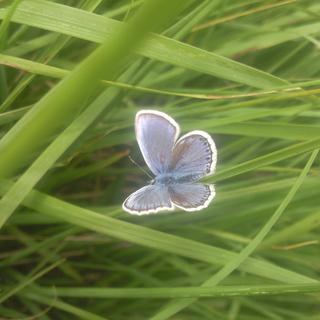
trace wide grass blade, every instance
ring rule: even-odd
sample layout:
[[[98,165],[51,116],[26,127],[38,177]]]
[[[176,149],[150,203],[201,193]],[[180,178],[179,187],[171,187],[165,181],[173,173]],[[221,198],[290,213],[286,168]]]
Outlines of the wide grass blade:
[[[39,101],[0,141],[0,149],[1,153],[0,164],[0,176],[9,176],[24,165],[29,155],[41,149],[51,136],[55,134],[71,121],[75,113],[80,111],[83,107],[90,94],[97,88],[98,82],[101,78],[110,79],[117,73],[128,56],[140,43],[148,33],[166,22],[169,18],[174,16],[184,6],[176,1],[174,1],[167,5],[158,0],[151,3],[149,0],[132,21],[121,28],[110,38],[79,65],[75,69],[71,74],[62,81]],[[40,137],[38,132],[42,132]],[[32,145],[28,142],[32,141]]]
[[[6,300],[34,282],[39,278],[50,271],[57,267],[57,266],[63,262],[63,260],[61,260],[56,262],[37,273],[31,277],[28,278],[13,289],[0,295],[0,303],[2,303]]]
[[[286,84],[287,82],[272,75],[242,64],[224,57],[174,40],[159,36],[153,36],[147,43],[143,49],[139,49],[138,52],[148,57],[183,67],[189,69],[220,77],[237,82],[260,88],[267,88],[279,86]],[[61,5],[46,1],[30,0],[20,6],[12,19],[14,22],[23,23],[28,25],[53,31],[96,42],[102,42],[106,36],[110,36],[117,31],[121,24],[117,21],[66,6]],[[4,10],[0,11],[0,19],[4,14]],[[81,21],[86,21],[85,26]],[[45,17],[42,12],[46,12]]]

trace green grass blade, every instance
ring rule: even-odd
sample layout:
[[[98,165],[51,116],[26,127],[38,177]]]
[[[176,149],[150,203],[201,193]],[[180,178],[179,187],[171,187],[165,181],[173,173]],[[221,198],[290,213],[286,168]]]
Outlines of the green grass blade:
[[[6,47],[6,43],[8,28],[13,15],[21,2],[21,0],[14,0],[11,4],[7,10],[6,14],[3,17],[3,21],[0,26],[0,51],[1,51]]]
[[[126,299],[155,299],[190,298],[221,297],[252,296],[277,295],[288,293],[293,294],[319,292],[320,290],[320,284],[301,284],[297,285],[281,285],[251,286],[223,286],[201,287],[183,287],[175,288],[171,287],[163,288],[103,288],[61,287],[55,288],[57,295],[61,297],[79,298]],[[46,288],[43,287],[37,288],[36,292],[48,296],[53,296],[54,293],[51,288]]]
[[[0,206],[2,210],[0,214],[0,228],[4,225],[7,220],[31,190],[61,156],[97,118],[105,109],[106,103],[112,96],[111,90],[107,90],[99,97],[64,130],[45,150],[32,164],[11,188],[7,192],[0,201]]]
[[[7,35],[9,26],[12,16],[17,8],[21,1],[22,0],[14,0],[7,11],[3,18],[3,20],[1,24],[0,25],[0,52],[1,52],[5,49],[7,40]],[[6,97],[8,93],[7,82],[7,78],[6,73],[4,67],[0,66],[0,103],[5,100]]]
[[[222,249],[158,231],[105,216],[97,213],[54,198],[36,191],[31,191],[22,203],[32,209],[63,220],[75,225],[85,228],[119,239],[127,241],[158,250],[161,250],[216,265],[222,265],[226,263],[231,259],[237,256],[235,253]],[[261,261],[256,259],[248,258],[240,267],[241,270],[286,283],[314,283],[316,280],[282,268],[267,262]],[[3,195],[10,185],[4,181],[0,185],[0,191]]]
[[[0,303],[2,303],[12,296],[16,294],[23,289],[31,284],[36,280],[41,277],[55,268],[64,261],[62,260],[60,260],[40,271],[31,277],[27,278],[26,280],[22,282],[13,289],[7,292],[0,295]]]
[[[100,316],[91,312],[89,312],[83,309],[55,298],[48,298],[42,295],[40,295],[36,293],[23,293],[22,295],[27,298],[33,300],[42,304],[45,304],[51,307],[55,307],[56,308],[64,311],[74,316],[78,319],[82,319],[86,320],[90,319],[95,320],[109,320],[107,319],[109,318]]]
[[[257,168],[265,166],[278,161],[292,157],[305,152],[319,148],[320,144],[320,139],[312,140],[296,144],[279,150],[260,157],[256,158],[226,169],[219,172],[209,179],[213,181],[218,181],[226,179],[249,171]]]
[[[242,264],[254,251],[258,247],[277,221],[292,200],[304,181],[314,161],[318,154],[319,150],[315,150],[310,157],[308,162],[282,202],[277,209],[258,233],[240,253],[235,258],[230,261],[211,278],[204,282],[202,286],[207,287],[215,286],[228,276]],[[174,300],[171,302],[150,319],[154,320],[162,320],[167,319],[183,309],[196,301],[196,299],[190,299],[186,300]]]
[[[269,237],[264,242],[262,246],[263,247],[271,246],[275,244],[281,244],[281,242],[284,242],[290,240],[294,240],[297,236],[298,235],[307,231],[313,230],[318,228],[320,225],[320,212],[316,212],[316,213],[310,215],[305,218],[298,221],[286,227],[275,233]]]
[[[268,88],[280,86],[286,84],[287,82],[272,75],[221,56],[174,40],[159,36],[153,36],[147,43],[145,47],[138,52],[148,57],[183,67],[189,69],[241,83],[260,88]],[[20,7],[12,18],[14,22],[23,23],[32,26],[61,33],[91,41],[100,42],[117,30],[121,24],[117,21],[69,7],[50,2],[35,0],[29,0]],[[0,19],[4,14],[4,10],[0,11]],[[86,21],[86,25],[83,25],[82,21]],[[109,34],[104,34],[106,29]],[[42,12],[46,12],[45,16]]]
[[[0,144],[1,155],[0,162],[0,176],[9,176],[23,165],[27,155],[29,155],[40,150],[52,135],[60,131],[64,126],[70,122],[76,112],[79,112],[83,106],[84,102],[98,85],[98,81],[103,78],[110,79],[115,75],[133,49],[137,47],[147,34],[149,32],[175,15],[183,5],[173,1],[169,5],[165,6],[162,1],[157,0],[152,2],[148,1],[130,23],[125,25],[79,65],[75,69],[72,73],[56,86],[46,95],[1,139]],[[29,141],[32,141],[32,148],[30,149]],[[155,19],[150,18],[156,15]]]
[[[71,38],[63,35],[52,34],[48,34],[37,38],[37,40],[31,40],[26,43],[22,43],[21,47],[28,47],[20,51],[19,48],[10,48],[4,52],[14,52],[10,54],[21,56],[21,55],[27,54],[29,50],[34,51],[36,46],[40,47],[44,45],[43,42],[45,43],[45,49],[36,60],[40,62],[47,63],[54,58],[63,47],[67,44],[70,39]],[[3,102],[0,107],[0,112],[3,112],[8,109],[17,98],[34,79],[35,75],[28,75],[20,80],[19,84],[13,89]],[[83,10],[93,10],[100,4],[102,0],[96,0],[94,1],[83,1],[80,5]]]
[[[216,133],[221,133],[235,135],[240,135],[260,137],[276,138],[297,140],[301,140],[316,139],[319,135],[319,126],[315,125],[286,124],[286,123],[281,124],[277,124],[258,122],[248,122],[244,123],[237,123],[235,124],[215,127],[209,131]]]
[[[319,177],[319,156],[314,162],[298,191],[294,190],[309,158],[320,149],[319,122],[319,42],[318,38],[320,5],[317,0],[248,1],[194,0],[183,1],[137,0],[106,1],[98,0],[24,0],[13,10],[18,0],[2,0],[0,4],[0,36],[6,34],[5,46],[0,53],[0,66],[7,71],[0,92],[4,98],[0,105],[0,221],[2,225],[0,237],[0,313],[3,318],[80,319],[169,319],[204,320],[319,319],[319,228],[320,224]],[[152,109],[165,112],[177,121],[183,134],[193,130],[203,130],[212,136],[219,152],[216,172],[203,180],[215,184],[216,196],[207,208],[195,213],[177,211],[139,216],[131,215],[121,210],[121,204],[128,195],[151,181],[130,160],[128,156],[148,171],[134,134],[134,116],[140,109]],[[158,4],[168,11],[158,29],[150,33],[143,27],[137,36],[117,37],[135,21],[145,6]],[[82,72],[82,86],[73,85],[73,91],[57,89],[84,66],[107,41],[110,45],[107,56],[92,62],[96,71]],[[153,17],[145,15],[147,25],[155,23],[163,13],[160,8]],[[54,269],[35,279],[48,265],[66,259]],[[119,48],[124,51],[123,55],[104,63]],[[48,109],[38,107],[52,94]]]

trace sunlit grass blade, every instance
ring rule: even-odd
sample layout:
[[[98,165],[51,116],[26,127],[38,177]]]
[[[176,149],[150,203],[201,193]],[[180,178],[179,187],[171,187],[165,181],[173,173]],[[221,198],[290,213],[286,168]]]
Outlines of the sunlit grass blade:
[[[143,87],[126,83],[122,83],[117,81],[113,81],[103,80],[102,82],[105,86],[112,85],[121,88],[153,94],[156,94],[205,100],[226,100],[230,99],[233,100],[237,99],[272,95],[273,96],[277,93],[281,93],[281,96],[276,97],[276,99],[294,98],[314,95],[320,92],[319,88],[307,91],[302,89],[296,84],[281,86],[277,89],[253,92],[242,94],[224,95],[196,93],[181,92],[177,91],[163,90],[152,88]],[[17,57],[4,54],[0,54],[0,64],[10,67],[29,72],[33,74],[41,75],[61,79],[70,73],[70,71],[65,69],[55,67],[45,64]],[[305,86],[314,85],[314,83],[308,83],[300,83]]]
[[[202,72],[228,79],[236,82],[243,83],[260,88],[267,88],[274,87],[286,84],[287,82],[272,75],[204,50],[197,48],[163,37],[156,36],[148,41],[146,46],[138,52],[148,57],[169,63],[175,64],[185,68]],[[60,5],[50,2],[35,0],[31,0],[21,6],[13,17],[13,21],[30,25],[88,40],[100,42],[104,40],[107,35],[105,31],[106,29],[109,35],[118,29],[120,25],[117,21]],[[4,13],[0,11],[0,19]],[[86,21],[86,25],[82,25],[82,21]],[[43,17],[43,12],[46,12],[46,17]],[[60,22],[62,17],[63,23]]]
[[[181,298],[194,298],[217,297],[223,297],[250,296],[277,295],[288,293],[293,294],[319,292],[320,290],[320,284],[302,284],[298,285],[277,285],[255,286],[223,286],[201,287],[186,287],[174,288],[170,287],[166,288],[92,288],[72,287],[73,288],[62,287],[56,288],[54,293],[51,288],[37,288],[35,292],[52,297],[55,293],[60,297],[82,298],[125,299],[129,298],[134,299],[140,298],[145,299],[158,299]]]

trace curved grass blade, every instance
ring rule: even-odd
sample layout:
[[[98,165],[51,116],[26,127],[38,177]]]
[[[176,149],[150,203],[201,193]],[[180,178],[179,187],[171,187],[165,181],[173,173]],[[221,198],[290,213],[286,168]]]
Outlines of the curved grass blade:
[[[258,247],[274,225],[279,219],[282,214],[294,197],[301,186],[313,163],[318,154],[319,150],[312,151],[312,153],[307,163],[299,176],[280,205],[269,219],[266,224],[262,227],[258,233],[240,253],[236,255],[236,257],[225,264],[223,268],[218,271],[215,275],[203,283],[202,286],[207,287],[213,287],[222,281],[242,264],[254,251]],[[167,319],[193,303],[197,300],[195,299],[188,299],[184,300],[174,300],[167,305],[151,318],[153,320],[163,320]]]
[[[224,57],[162,36],[153,35],[147,42],[145,47],[136,51],[144,56],[176,65],[192,70],[219,77],[225,79],[249,85],[254,87],[267,89],[287,84],[288,82],[267,73]],[[28,2],[22,3],[13,17],[14,22],[21,23],[40,28],[65,34],[83,39],[100,43],[104,40],[106,36],[111,36],[120,27],[121,23],[111,19],[52,2],[35,0],[29,0]],[[4,14],[4,10],[0,10],[0,20]],[[85,26],[82,21],[86,21]]]
[[[90,210],[73,205],[40,192],[33,190],[26,197],[22,203],[29,208],[63,221],[112,237],[151,248],[183,256],[216,265],[223,265],[237,256],[235,253],[219,248],[195,241],[172,235],[141,226],[126,222],[100,214]],[[268,262],[252,258],[248,258],[240,267],[241,270],[285,283],[316,283],[317,281],[311,278],[277,266]],[[0,194],[4,194],[13,184],[1,179],[0,188]],[[109,214],[115,213],[111,211]]]
[[[97,87],[101,78],[110,79],[118,73],[119,69],[132,51],[140,45],[149,32],[165,23],[178,13],[186,4],[176,0],[166,4],[160,0],[145,2],[133,19],[119,29],[102,45],[80,64],[65,78],[38,102],[0,141],[0,177],[8,177],[18,170],[32,154],[39,152],[47,142],[49,138],[63,129],[83,107],[84,103],[89,96]]]

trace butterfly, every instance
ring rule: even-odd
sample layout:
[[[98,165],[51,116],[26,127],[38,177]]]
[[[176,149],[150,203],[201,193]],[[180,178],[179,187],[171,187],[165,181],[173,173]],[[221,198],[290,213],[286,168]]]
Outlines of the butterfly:
[[[149,184],[133,193],[124,201],[122,206],[124,210],[132,214],[141,215],[167,210],[169,211],[179,208],[186,211],[197,211],[207,207],[215,195],[214,185],[199,183],[198,180],[213,173],[215,169],[217,160],[217,152],[215,144],[210,135],[203,131],[192,131],[178,138],[180,134],[180,130],[179,126],[173,118],[162,112],[151,110],[141,110],[136,114],[135,121],[135,130],[137,141],[144,159],[149,168],[155,177]]]

